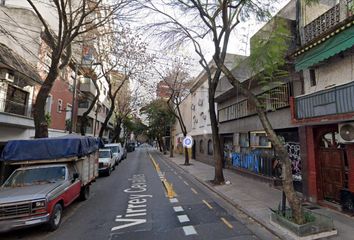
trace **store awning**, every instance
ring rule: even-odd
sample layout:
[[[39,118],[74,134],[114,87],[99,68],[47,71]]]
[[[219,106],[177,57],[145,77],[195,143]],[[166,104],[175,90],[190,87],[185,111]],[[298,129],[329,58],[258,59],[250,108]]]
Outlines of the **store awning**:
[[[335,55],[353,46],[354,44],[354,26],[353,26],[333,36],[324,42],[314,47],[308,51],[298,57],[295,62],[295,70],[298,71],[306,69],[314,65]]]

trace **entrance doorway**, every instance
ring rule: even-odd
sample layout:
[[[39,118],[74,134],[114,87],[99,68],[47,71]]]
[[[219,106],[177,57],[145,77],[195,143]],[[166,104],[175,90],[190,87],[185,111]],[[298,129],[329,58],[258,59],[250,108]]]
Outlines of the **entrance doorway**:
[[[192,159],[196,159],[196,142],[197,141],[193,140],[192,151]]]
[[[317,155],[317,160],[319,168],[320,188],[321,189],[320,194],[324,200],[336,203],[340,203],[340,194],[341,190],[345,187],[346,183],[345,167],[347,166],[345,145],[338,142],[339,136],[337,129],[329,132],[323,133],[320,135],[318,148]]]

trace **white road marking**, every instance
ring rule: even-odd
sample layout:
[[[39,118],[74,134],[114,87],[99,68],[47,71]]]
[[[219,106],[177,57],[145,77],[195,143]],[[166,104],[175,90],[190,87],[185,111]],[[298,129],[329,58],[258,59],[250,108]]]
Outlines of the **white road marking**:
[[[185,181],[184,180],[184,184],[188,186],[189,184]]]
[[[177,203],[178,201],[178,199],[177,198],[174,198],[170,199],[170,202],[173,203]]]
[[[192,226],[185,226],[184,225],[183,230],[186,236],[191,235],[196,235],[197,233],[194,227]]]
[[[180,206],[176,206],[178,207],[173,207],[174,211],[177,212],[181,212],[185,210]]]
[[[187,215],[179,215],[177,216],[180,223],[189,222],[190,220]]]

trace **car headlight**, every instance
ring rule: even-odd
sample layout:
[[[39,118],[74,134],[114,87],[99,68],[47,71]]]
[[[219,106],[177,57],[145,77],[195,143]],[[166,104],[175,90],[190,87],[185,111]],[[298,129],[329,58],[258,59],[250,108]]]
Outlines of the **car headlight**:
[[[104,168],[105,167],[109,167],[109,163],[108,162],[104,162],[106,163],[103,163]]]
[[[40,200],[38,201],[32,202],[32,209],[44,208],[46,205],[46,201],[44,200]]]

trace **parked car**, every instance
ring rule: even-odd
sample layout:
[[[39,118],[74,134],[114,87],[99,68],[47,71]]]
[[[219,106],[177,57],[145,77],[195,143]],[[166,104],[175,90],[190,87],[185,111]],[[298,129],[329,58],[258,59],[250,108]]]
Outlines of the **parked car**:
[[[110,176],[111,172],[115,169],[115,161],[113,157],[113,155],[110,149],[102,148],[104,149],[99,149],[99,173],[101,174],[105,174],[106,176]]]
[[[19,140],[9,141],[4,148],[1,161],[3,161],[7,164],[17,168],[8,178],[0,188],[0,231],[2,232],[37,225],[42,224],[46,224],[49,230],[54,231],[59,227],[61,222],[63,209],[71,204],[78,197],[85,201],[89,196],[91,184],[98,175],[98,144],[97,139],[91,137],[73,136],[66,137],[28,140]]]
[[[106,146],[104,147],[110,149],[112,153],[113,157],[115,161],[115,165],[119,165],[118,164],[123,158],[123,150],[121,144],[122,143],[109,143],[111,144],[107,144],[103,145]]]
[[[131,152],[135,151],[135,144],[133,143],[128,143],[127,146],[127,152]]]

